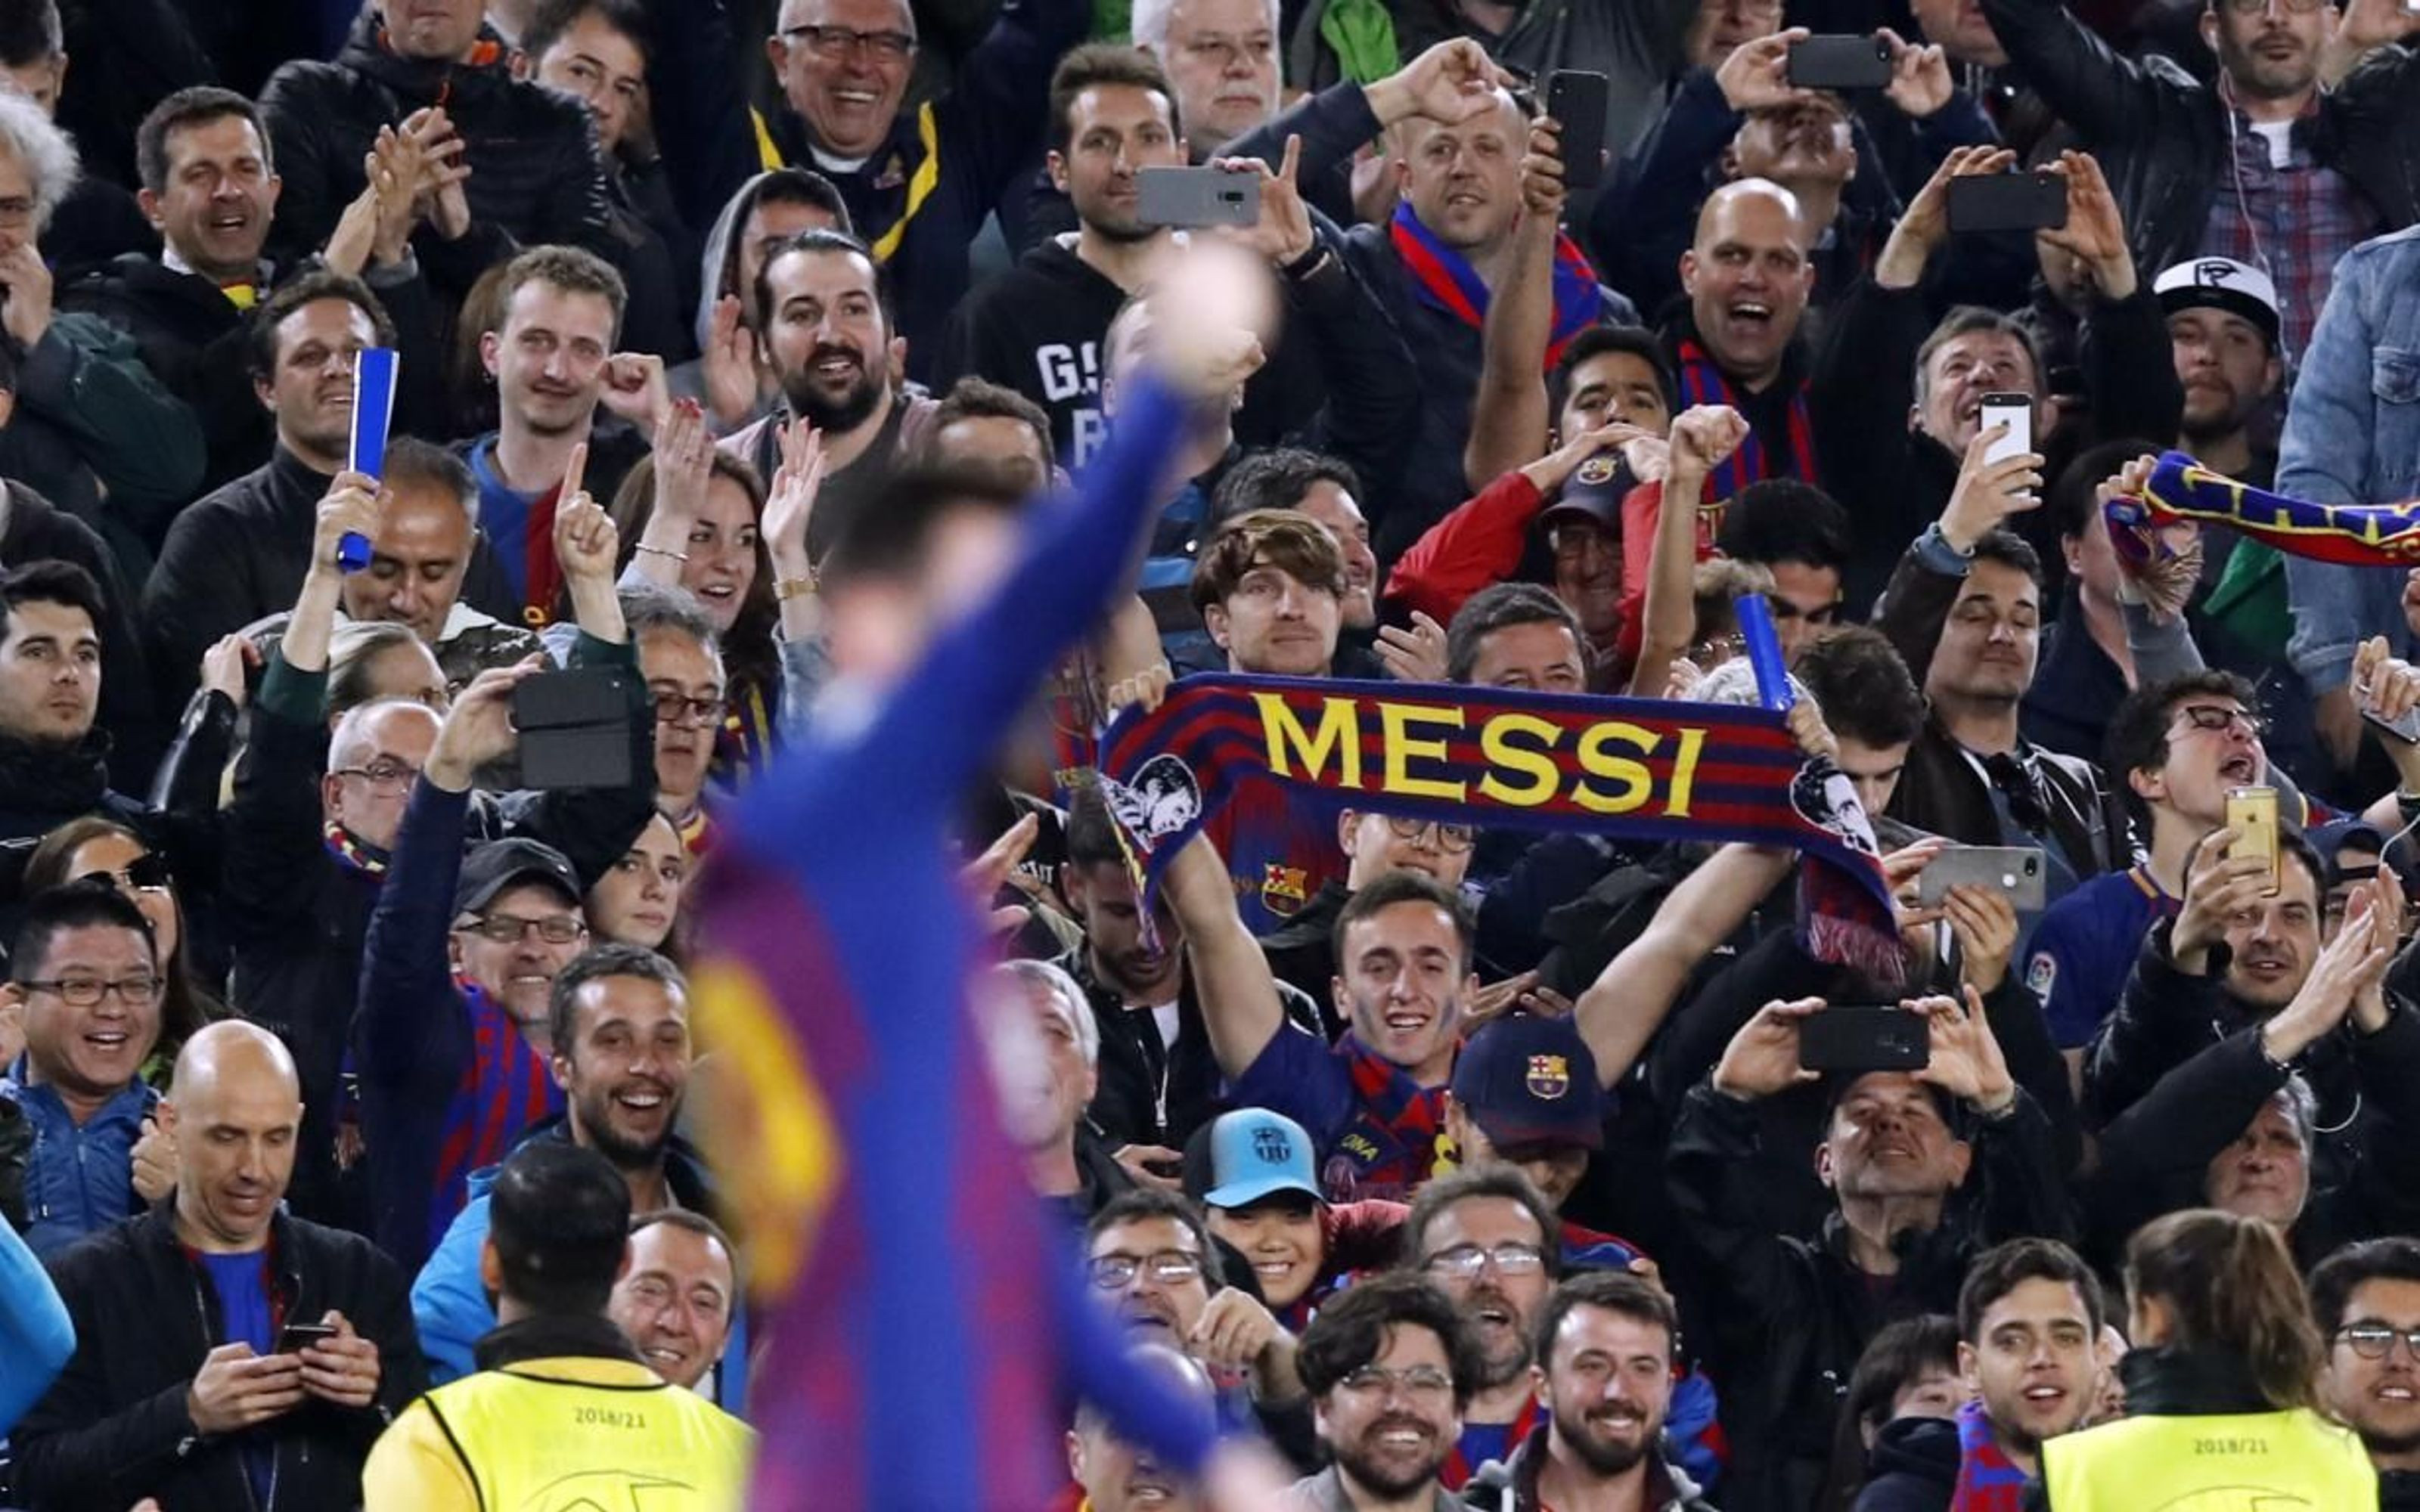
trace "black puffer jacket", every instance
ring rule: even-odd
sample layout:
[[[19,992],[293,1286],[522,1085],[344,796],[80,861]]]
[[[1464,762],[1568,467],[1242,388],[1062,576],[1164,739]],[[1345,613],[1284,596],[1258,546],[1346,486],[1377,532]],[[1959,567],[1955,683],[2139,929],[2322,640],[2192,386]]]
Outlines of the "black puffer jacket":
[[[2215,194],[2227,183],[2232,154],[2227,111],[2215,90],[2164,56],[2128,59],[2112,49],[2060,0],[1982,0],[1982,9],[2011,61],[2008,71],[2034,90],[2097,156],[2115,192],[2138,265],[2148,274],[2191,257],[2200,249]],[[2334,90],[2320,94],[2310,140],[2318,162],[2341,172],[2380,217],[2380,230],[2420,221],[2420,54],[2404,46],[2381,48]]]
[[[283,264],[321,248],[347,204],[364,188],[363,162],[380,126],[398,125],[414,111],[442,102],[466,148],[463,159],[473,171],[464,186],[473,223],[464,237],[451,242],[425,225],[412,241],[433,284],[458,298],[482,270],[525,246],[560,242],[612,255],[605,173],[592,123],[580,102],[511,76],[504,45],[491,30],[483,31],[470,62],[447,63],[404,58],[389,49],[375,8],[366,8],[334,62],[296,60],[278,69],[259,99],[283,183],[270,251]]]
[[[1854,1504],[1854,1512],[1947,1512],[1954,1493],[1961,1459],[1958,1425],[1953,1419],[1911,1416],[1884,1424],[1869,1458],[1869,1478]]]

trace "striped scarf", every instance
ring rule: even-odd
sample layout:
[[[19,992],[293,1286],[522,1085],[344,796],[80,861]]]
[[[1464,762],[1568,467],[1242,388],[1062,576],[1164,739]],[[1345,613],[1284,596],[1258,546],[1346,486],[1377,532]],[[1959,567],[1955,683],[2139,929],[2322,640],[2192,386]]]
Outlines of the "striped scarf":
[[[1412,281],[1415,296],[1423,303],[1451,316],[1475,331],[1481,329],[1492,293],[1465,255],[1439,240],[1405,202],[1399,202],[1389,231],[1394,250]],[[1553,369],[1571,338],[1601,318],[1604,300],[1595,272],[1570,236],[1558,232],[1552,278],[1554,318],[1544,367]]]
[[[1397,1065],[1376,1055],[1347,1030],[1334,1050],[1345,1061],[1356,1094],[1356,1111],[1321,1174],[1322,1187],[1330,1202],[1376,1198],[1404,1200],[1442,1166],[1439,1146],[1444,1131],[1444,1088],[1422,1088]]]
[[[473,1171],[500,1163],[526,1129],[564,1111],[564,1096],[551,1073],[547,1058],[530,1044],[511,1017],[473,982],[459,980],[464,1010],[473,1020],[475,1051],[448,1105],[437,1161],[430,1213],[430,1242],[432,1250],[468,1199],[468,1178]]]
[[[2143,498],[2113,498],[2102,506],[2119,558],[2138,567],[2156,548],[2153,537],[2159,527],[2179,521],[2226,525],[2288,554],[2343,565],[2420,565],[2420,500],[2381,505],[2339,505],[2312,502],[2257,488],[2205,468],[2183,453],[2171,451],[2160,457]]]
[[[1777,476],[1789,476],[1810,484],[1819,481],[1805,384],[1801,381],[1791,395],[1787,424],[1789,455],[1785,465],[1776,463],[1764,439],[1752,428],[1733,455],[1715,469],[1709,478],[1706,498],[1729,500],[1749,484]],[[1679,386],[1683,406],[1720,405],[1740,409],[1738,397],[1730,380],[1697,339],[1683,336],[1679,343]]]
[[[1960,1466],[1949,1512],[2021,1512],[2027,1475],[1999,1449],[1988,1414],[1978,1398],[1962,1405],[1956,1415],[1960,1450]]]

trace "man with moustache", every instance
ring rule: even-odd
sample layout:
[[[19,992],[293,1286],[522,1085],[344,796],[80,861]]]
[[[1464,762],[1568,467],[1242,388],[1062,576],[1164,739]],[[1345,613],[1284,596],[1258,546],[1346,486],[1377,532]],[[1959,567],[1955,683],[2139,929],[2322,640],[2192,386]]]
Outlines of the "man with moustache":
[[[1500,1165],[1473,1166],[1439,1178],[1423,1187],[1412,1206],[1401,1237],[1404,1267],[1422,1275],[1451,1299],[1479,1354],[1479,1371],[1467,1381],[1455,1445],[1436,1473],[1445,1489],[1459,1490],[1484,1464],[1508,1458],[1538,1422],[1541,1405],[1531,1372],[1533,1332],[1539,1309],[1561,1271],[1560,1230],[1546,1201],[1517,1169]]]
[[[1597,1272],[1573,1277],[1559,1285],[1539,1308],[1536,1361],[1531,1368],[1545,1412],[1506,1459],[1484,1467],[1463,1491],[1471,1507],[1497,1512],[1714,1512],[1688,1476],[1664,1454],[1662,1438],[1671,1396],[1680,1322],[1670,1297],[1652,1281],[1625,1273]]]
[[[629,1187],[634,1213],[673,1208],[710,1213],[718,1207],[714,1180],[699,1154],[675,1134],[692,1065],[688,983],[678,968],[652,951],[629,945],[602,944],[575,958],[554,979],[548,1004],[551,1076],[563,1094],[565,1117],[531,1131],[526,1139],[564,1141],[603,1154]],[[489,1231],[489,1197],[500,1165],[472,1174],[469,1197],[411,1286],[411,1306],[431,1384],[442,1384],[474,1370],[473,1347],[496,1323],[494,1306],[481,1282],[477,1260]],[[701,1394],[735,1411],[744,1399],[745,1329],[734,1326],[737,1352],[716,1351],[699,1363],[691,1386],[722,1361],[729,1365]]]
[[[768,255],[758,275],[756,301],[766,326],[761,338],[783,395],[768,416],[722,440],[721,449],[750,461],[762,477],[771,478],[781,465],[780,435],[792,422],[804,421],[820,432],[826,472],[808,527],[808,556],[819,562],[845,518],[878,489],[898,463],[916,450],[931,423],[938,401],[903,386],[895,376],[900,342],[882,276],[865,245],[845,232],[818,229],[794,236]]]
[[[2320,1398],[2327,1411],[2359,1435],[2380,1473],[2380,1505],[2383,1512],[2410,1512],[2420,1507],[2420,1240],[2400,1236],[2350,1243],[2331,1255],[2308,1277],[2313,1312],[2328,1351],[2320,1379]]]
[[[1437,1480],[1460,1432],[1460,1418],[1481,1371],[1480,1353],[1452,1302],[1425,1279],[1397,1273],[1352,1286],[1322,1308],[1306,1331],[1297,1364],[1315,1405],[1317,1431],[1333,1459],[1329,1468],[1295,1485],[1286,1504],[1290,1512],[1460,1512],[1466,1504]]]
[[[234,1020],[204,1026],[183,1045],[161,1120],[176,1133],[174,1194],[147,1212],[122,1220],[54,1260],[53,1274],[74,1324],[77,1351],[48,1393],[11,1431],[17,1499],[43,1512],[134,1504],[177,1507],[354,1505],[371,1443],[425,1385],[401,1273],[365,1239],[288,1216],[282,1206],[302,1113],[294,1062],[271,1032]],[[285,1332],[296,1324],[326,1328],[326,1335],[295,1347]]]
[[[2102,1320],[2102,1291],[2088,1266],[2068,1246],[2049,1239],[2024,1238],[1999,1245],[1977,1258],[1961,1288],[1958,1304],[1960,1367],[1971,1397],[1953,1417],[1908,1416],[1885,1424],[1873,1447],[1873,1462],[1885,1467],[1857,1496],[1854,1512],[1949,1512],[1953,1506],[2006,1504],[2039,1472],[2041,1443],[2077,1428],[2093,1414],[2102,1390],[2105,1366],[2098,1352]]]

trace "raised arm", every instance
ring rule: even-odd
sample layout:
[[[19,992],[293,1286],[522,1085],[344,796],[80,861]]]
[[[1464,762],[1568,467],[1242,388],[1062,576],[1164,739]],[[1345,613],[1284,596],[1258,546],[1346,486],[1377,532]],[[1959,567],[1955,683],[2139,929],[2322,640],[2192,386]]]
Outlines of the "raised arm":
[[[1546,452],[1552,423],[1544,369],[1553,328],[1553,272],[1559,224],[1566,200],[1558,122],[1544,116],[1532,123],[1520,177],[1521,206],[1499,285],[1494,290],[1482,324],[1482,363],[1463,457],[1466,485],[1477,491],[1506,472],[1537,460]]]
[[[1745,420],[1726,405],[1694,407],[1676,419],[1671,431],[1667,475],[1662,481],[1644,596],[1640,654],[1628,689],[1633,697],[1662,697],[1674,660],[1685,653],[1694,633],[1696,616],[1692,586],[1696,563],[1699,504],[1707,476],[1733,452],[1748,433]]]
[[[1691,872],[1667,897],[1640,936],[1613,959],[1575,1003],[1575,1021],[1597,1063],[1600,1080],[1609,1088],[1620,1084],[1662,1024],[1698,964],[1744,924],[1759,902],[1788,877],[1798,859],[1794,852],[1730,842]]]

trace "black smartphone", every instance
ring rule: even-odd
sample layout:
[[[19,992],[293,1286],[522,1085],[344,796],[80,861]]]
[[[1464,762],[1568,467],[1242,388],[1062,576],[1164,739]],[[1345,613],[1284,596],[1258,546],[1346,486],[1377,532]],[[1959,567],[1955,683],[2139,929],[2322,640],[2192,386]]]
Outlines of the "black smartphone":
[[[1831,1072],[1920,1070],[1929,1062],[1929,1022],[1925,1016],[1895,1006],[1832,1005],[1799,1022],[1800,1064],[1804,1069]]]
[[[2063,177],[2045,170],[1954,177],[1947,184],[1947,222],[1953,235],[2065,227],[2068,214],[2067,185]]]
[[[1891,82],[1892,70],[1888,46],[1877,37],[1850,35],[1816,35],[1792,44],[1787,54],[1785,71],[1787,82],[1795,87],[1838,90],[1884,88]]]
[[[1142,225],[1196,228],[1226,225],[1246,226],[1256,224],[1260,218],[1260,181],[1254,174],[1203,166],[1141,168],[1137,175],[1137,218]]]
[[[280,1330],[274,1352],[281,1355],[295,1354],[305,1349],[324,1343],[337,1336],[338,1331],[334,1326],[322,1324],[287,1323]]]
[[[1603,73],[1575,70],[1558,70],[1549,77],[1547,114],[1560,126],[1559,149],[1567,189],[1592,189],[1600,183],[1604,165],[1605,130],[1609,96],[1609,79]]]
[[[523,680],[514,689],[513,722],[519,736],[519,762],[521,786],[539,789],[572,789],[625,786],[633,777],[632,745],[628,726],[632,700],[625,672],[616,669],[587,668],[535,675]]]

